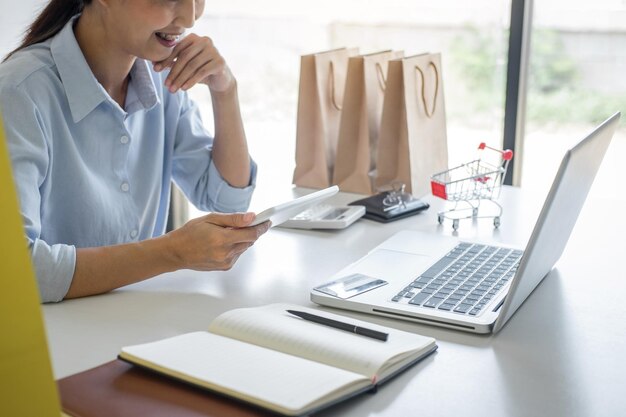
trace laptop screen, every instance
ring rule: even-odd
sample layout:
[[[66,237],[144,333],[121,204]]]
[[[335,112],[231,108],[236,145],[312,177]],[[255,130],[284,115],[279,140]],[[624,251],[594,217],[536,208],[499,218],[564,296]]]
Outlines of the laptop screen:
[[[494,332],[498,331],[514,313],[539,283],[550,271],[561,255],[570,236],[619,121],[620,113],[618,112],[606,121],[573,148],[567,151],[564,157],[530,238],[516,276],[494,327]]]

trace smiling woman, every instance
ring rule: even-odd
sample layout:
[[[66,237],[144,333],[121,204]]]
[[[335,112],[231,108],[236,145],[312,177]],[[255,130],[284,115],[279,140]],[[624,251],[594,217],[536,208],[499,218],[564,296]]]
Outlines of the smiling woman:
[[[204,0],[52,0],[30,27],[22,44],[0,64],[0,106],[6,126],[8,143],[28,241],[37,275],[42,302],[101,293],[175,269],[221,270],[230,268],[241,254],[268,228],[268,224],[251,227],[254,213],[211,214],[189,222],[179,229],[164,235],[172,180],[201,210],[230,213],[247,210],[255,182],[256,166],[250,159],[240,113],[236,79],[210,38],[182,33],[191,28],[204,9]],[[188,96],[186,90],[196,84],[208,85],[214,112],[214,137],[204,127],[196,104]]]

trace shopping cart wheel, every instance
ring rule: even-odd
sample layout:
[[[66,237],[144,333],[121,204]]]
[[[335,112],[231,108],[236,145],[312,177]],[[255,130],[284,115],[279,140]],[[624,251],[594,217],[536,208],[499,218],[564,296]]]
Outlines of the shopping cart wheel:
[[[443,223],[444,218],[442,214],[438,214],[438,223],[441,224]]]
[[[495,228],[498,228],[500,225],[500,217],[495,217],[493,223]]]
[[[459,219],[453,219],[453,223],[452,226],[454,231],[458,231],[457,230],[459,226]]]

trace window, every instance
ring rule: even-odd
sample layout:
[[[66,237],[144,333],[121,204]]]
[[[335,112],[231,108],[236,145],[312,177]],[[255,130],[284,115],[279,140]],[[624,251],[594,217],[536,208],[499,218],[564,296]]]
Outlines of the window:
[[[234,1],[208,4],[204,16],[193,29],[197,33],[210,36],[226,59],[238,79],[240,100],[251,154],[259,164],[258,189],[272,187],[278,184],[290,184],[294,166],[296,118],[300,55],[340,47],[359,47],[362,53],[389,49],[402,50],[408,55],[429,51],[442,53],[450,158],[451,165],[473,159],[479,142],[485,141],[497,147],[501,146],[502,136],[510,1],[479,0],[475,1],[447,0],[436,2],[421,0],[391,0],[384,2],[353,0],[336,1],[324,0],[314,4],[279,0],[269,0],[262,3],[246,0]],[[209,92],[203,85],[192,89],[192,96],[201,103],[206,125],[211,126],[212,117]]]
[[[626,0],[601,0],[593,2],[582,0],[545,0],[535,2],[530,57],[522,181],[522,187],[546,191],[566,149],[581,139],[599,123],[617,111],[626,112],[626,8]],[[625,194],[616,192],[621,188],[618,182],[626,173],[620,160],[626,153],[626,114],[622,114],[621,125],[605,158],[592,191],[594,197],[626,200]]]

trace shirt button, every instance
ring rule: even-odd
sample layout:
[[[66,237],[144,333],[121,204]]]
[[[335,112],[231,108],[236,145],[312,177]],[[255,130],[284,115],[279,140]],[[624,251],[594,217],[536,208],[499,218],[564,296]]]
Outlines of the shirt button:
[[[129,141],[129,137],[125,135],[123,135],[122,137],[121,135],[120,142],[123,144],[127,144]]]
[[[127,182],[123,182],[120,187],[123,192],[128,192],[130,188],[129,184]]]
[[[137,237],[138,233],[138,231],[136,230],[132,230],[130,233],[131,238],[133,238],[133,239]]]

